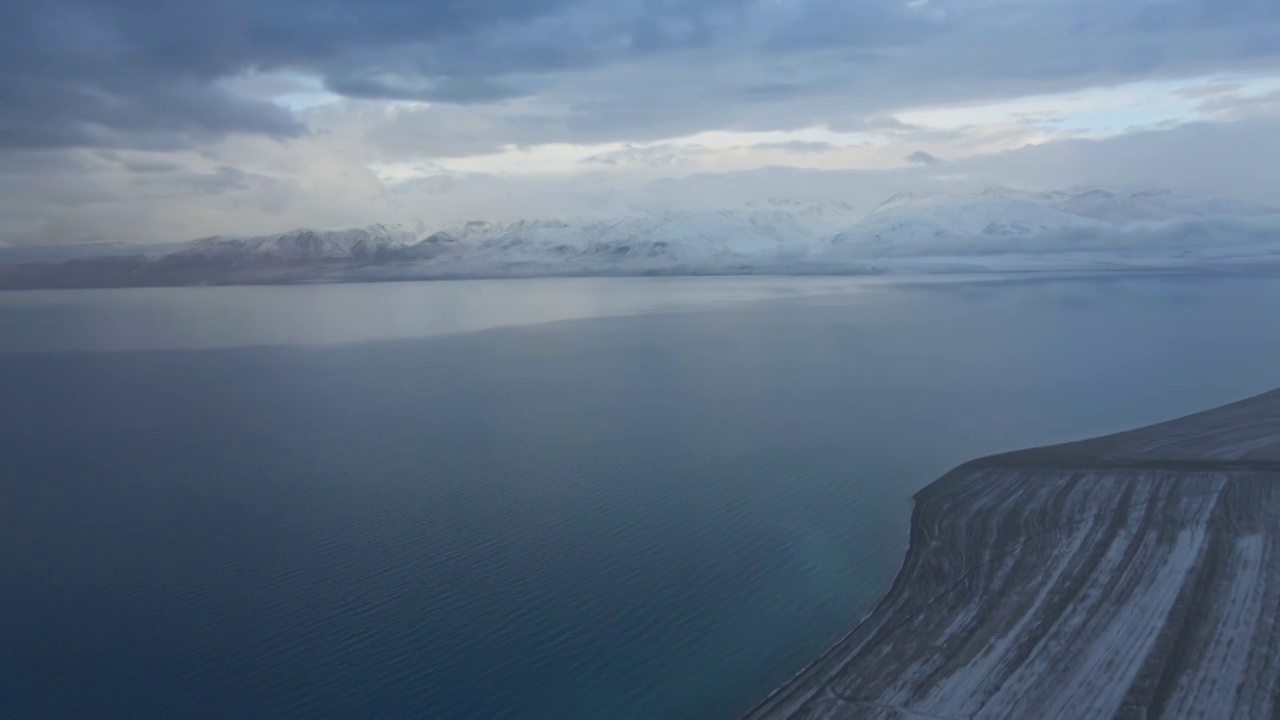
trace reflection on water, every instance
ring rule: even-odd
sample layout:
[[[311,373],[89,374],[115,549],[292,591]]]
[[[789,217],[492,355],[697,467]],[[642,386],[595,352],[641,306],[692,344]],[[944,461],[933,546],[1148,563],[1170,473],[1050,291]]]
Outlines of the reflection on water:
[[[503,282],[0,295],[0,343],[19,354],[0,354],[0,458],[0,607],[8,632],[0,650],[0,717],[548,717],[733,717],[799,669],[866,612],[902,562],[911,493],[957,462],[987,453],[1141,425],[1280,386],[1280,283],[1268,279],[1114,277],[1029,282],[758,279]],[[185,351],[38,354],[34,350],[223,347],[266,344],[278,347]]]
[[[792,279],[787,278],[585,278],[246,287],[151,288],[108,290],[0,292],[0,352],[94,350],[198,349],[268,345],[333,344],[424,337],[556,321],[689,309],[746,300],[830,293],[847,294],[877,280],[853,278]]]

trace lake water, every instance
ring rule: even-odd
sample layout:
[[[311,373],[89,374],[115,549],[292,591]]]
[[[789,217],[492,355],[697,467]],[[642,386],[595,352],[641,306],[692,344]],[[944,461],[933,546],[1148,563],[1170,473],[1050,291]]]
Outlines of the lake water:
[[[912,493],[961,461],[986,453],[1100,434],[1197,410],[1280,386],[1280,281],[1246,277],[1114,276],[1043,279],[714,279],[558,280],[0,294],[0,718],[731,718],[746,710],[853,626],[886,588],[904,553]]]

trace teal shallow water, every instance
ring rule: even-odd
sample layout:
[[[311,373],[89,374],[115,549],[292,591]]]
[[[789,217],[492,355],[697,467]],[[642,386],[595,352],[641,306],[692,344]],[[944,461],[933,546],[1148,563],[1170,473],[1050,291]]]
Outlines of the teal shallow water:
[[[0,449],[6,460],[0,495],[0,607],[14,631],[0,650],[0,717],[166,717],[717,718],[742,713],[850,628],[883,591],[901,561],[912,492],[957,462],[995,451],[1101,434],[1248,395],[1278,384],[1280,283],[1263,279],[1146,277],[1024,282],[795,280],[573,281],[267,289],[13,295],[1,297]],[[434,311],[467,303],[465,289],[479,287],[489,299],[437,323]],[[575,308],[572,319],[532,312],[533,307]]]

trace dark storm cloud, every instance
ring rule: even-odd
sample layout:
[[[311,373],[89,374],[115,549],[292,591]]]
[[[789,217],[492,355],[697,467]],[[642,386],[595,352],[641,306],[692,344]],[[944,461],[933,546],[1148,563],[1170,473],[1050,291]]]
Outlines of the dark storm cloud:
[[[172,26],[170,35],[128,26],[129,17],[150,18],[140,2],[94,5],[55,1],[44,4],[22,1],[0,5],[0,148],[53,148],[71,146],[141,145],[160,149],[180,147],[196,137],[208,137],[232,130],[285,135],[299,132],[299,125],[283,111],[271,105],[242,100],[208,85],[219,74],[202,59],[200,42],[183,43],[186,35],[181,25]]]
[[[425,41],[471,30],[495,18],[520,20],[559,4],[559,0],[449,0],[443,2],[266,0],[194,0],[179,2],[164,0],[21,0],[0,4],[0,148],[128,145],[167,148],[228,132],[250,132],[289,137],[303,132],[301,125],[284,110],[269,103],[238,98],[214,86],[215,81],[247,70],[324,65],[363,47]]]
[[[631,0],[609,3],[560,0],[290,0],[21,0],[0,4],[0,148],[132,145],[162,149],[229,132],[250,132],[289,138],[305,131],[287,111],[272,104],[233,96],[214,83],[250,70],[293,69],[321,74],[334,91],[360,97],[413,98],[477,102],[524,93],[499,79],[508,72],[537,73],[591,65],[621,57],[706,42],[711,35],[712,16],[731,14],[746,0]]]
[[[810,0],[802,3],[794,3],[792,11],[769,34],[764,46],[775,51],[806,51],[828,48],[876,48],[901,45],[923,40],[948,24],[939,14],[921,11],[922,5],[909,2],[849,2],[845,0]]]
[[[289,111],[272,103],[235,94],[218,82],[251,71],[292,70],[320,77],[330,91],[351,97],[418,100],[481,106],[534,95],[568,108],[556,125],[537,119],[531,132],[519,120],[501,121],[480,145],[549,141],[638,140],[712,128],[768,128],[840,121],[841,104],[871,115],[909,101],[919,104],[1125,80],[1165,73],[1213,72],[1280,56],[1280,3],[1262,0],[1019,0],[458,0],[16,0],[0,4],[0,149],[90,146],[174,149],[235,132],[290,138],[308,131]],[[581,74],[618,73],[586,82]]]
[[[1233,72],[1274,72],[1280,59],[1280,36],[1271,44],[1257,40],[1280,34],[1280,19],[1271,7],[1245,3],[1225,15],[1209,0],[1164,0],[1155,14],[1146,0],[871,0],[856,3],[819,0],[756,2],[742,9],[706,43],[644,57],[641,61],[607,63],[602,55],[569,52],[583,61],[573,72],[547,72],[532,78],[515,72],[487,77],[532,95],[516,114],[500,105],[473,105],[471,121],[462,121],[458,111],[437,106],[397,115],[368,138],[386,155],[456,156],[545,143],[658,142],[707,130],[772,131],[825,125],[834,130],[905,134],[919,129],[894,125],[891,113],[908,108],[1056,93],[1139,80]]]

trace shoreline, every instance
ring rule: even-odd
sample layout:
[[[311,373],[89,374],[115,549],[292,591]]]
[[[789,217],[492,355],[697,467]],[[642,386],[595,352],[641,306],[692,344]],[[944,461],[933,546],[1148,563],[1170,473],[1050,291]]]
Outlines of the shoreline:
[[[888,592],[851,632],[749,712],[745,718],[826,718],[1270,716],[1280,705],[1280,670],[1270,649],[1280,645],[1280,549],[1273,526],[1280,513],[1280,391],[1273,392],[1169,422],[1091,440],[996,455],[962,464],[916,494],[907,555]]]
[[[138,256],[105,256],[88,260],[72,260],[57,264],[32,263],[0,265],[0,292],[158,288],[249,287],[288,287],[325,285],[496,280],[644,278],[744,278],[755,277],[912,279],[916,278],[990,277],[1011,279],[1062,276],[1143,276],[1148,275],[1273,277],[1280,273],[1280,264],[1220,262],[1194,263],[1167,263],[1115,262],[1015,264],[1008,266],[950,262],[951,258],[931,258],[916,262],[894,263],[759,265],[676,265],[627,267],[511,266],[478,268],[452,267],[422,268],[360,265],[342,261],[318,261],[293,264],[274,261],[230,269],[188,269],[152,271],[157,260]]]

